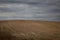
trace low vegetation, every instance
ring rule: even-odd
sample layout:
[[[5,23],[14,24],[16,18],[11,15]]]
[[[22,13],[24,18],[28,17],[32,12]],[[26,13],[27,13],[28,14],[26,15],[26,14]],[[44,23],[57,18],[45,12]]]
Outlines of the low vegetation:
[[[60,22],[45,22],[31,21],[1,21],[0,24],[0,40],[60,40]]]

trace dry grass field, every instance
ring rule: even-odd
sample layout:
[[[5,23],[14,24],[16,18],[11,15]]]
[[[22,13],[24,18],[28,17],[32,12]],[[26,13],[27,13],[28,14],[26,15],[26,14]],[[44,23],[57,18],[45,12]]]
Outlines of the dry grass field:
[[[55,22],[41,21],[33,21],[29,20],[31,21],[25,20],[11,20],[9,21],[0,21],[0,40],[60,40],[60,22]]]

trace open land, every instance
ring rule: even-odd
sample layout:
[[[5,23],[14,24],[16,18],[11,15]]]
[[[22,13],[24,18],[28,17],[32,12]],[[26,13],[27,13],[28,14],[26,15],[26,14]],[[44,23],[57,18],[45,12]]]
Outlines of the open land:
[[[47,21],[39,21],[25,20],[8,20],[6,21],[0,21],[0,40],[60,40],[60,22],[56,22],[50,21],[51,22]]]

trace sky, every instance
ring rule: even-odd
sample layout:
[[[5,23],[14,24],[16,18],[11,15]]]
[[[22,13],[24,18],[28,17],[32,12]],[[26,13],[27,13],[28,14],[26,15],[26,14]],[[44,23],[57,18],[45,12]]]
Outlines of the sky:
[[[7,0],[9,1],[5,0],[0,0],[0,20],[41,20],[46,21],[44,20],[49,21],[60,21],[60,0]]]

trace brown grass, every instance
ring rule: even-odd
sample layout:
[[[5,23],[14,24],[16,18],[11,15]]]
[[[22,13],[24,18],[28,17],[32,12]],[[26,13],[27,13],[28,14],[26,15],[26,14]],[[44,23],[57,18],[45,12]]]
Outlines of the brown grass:
[[[55,22],[41,21],[33,21],[29,20],[31,21],[25,20],[26,21],[22,20],[11,20],[9,21],[0,21],[0,40],[60,40],[60,22]]]

